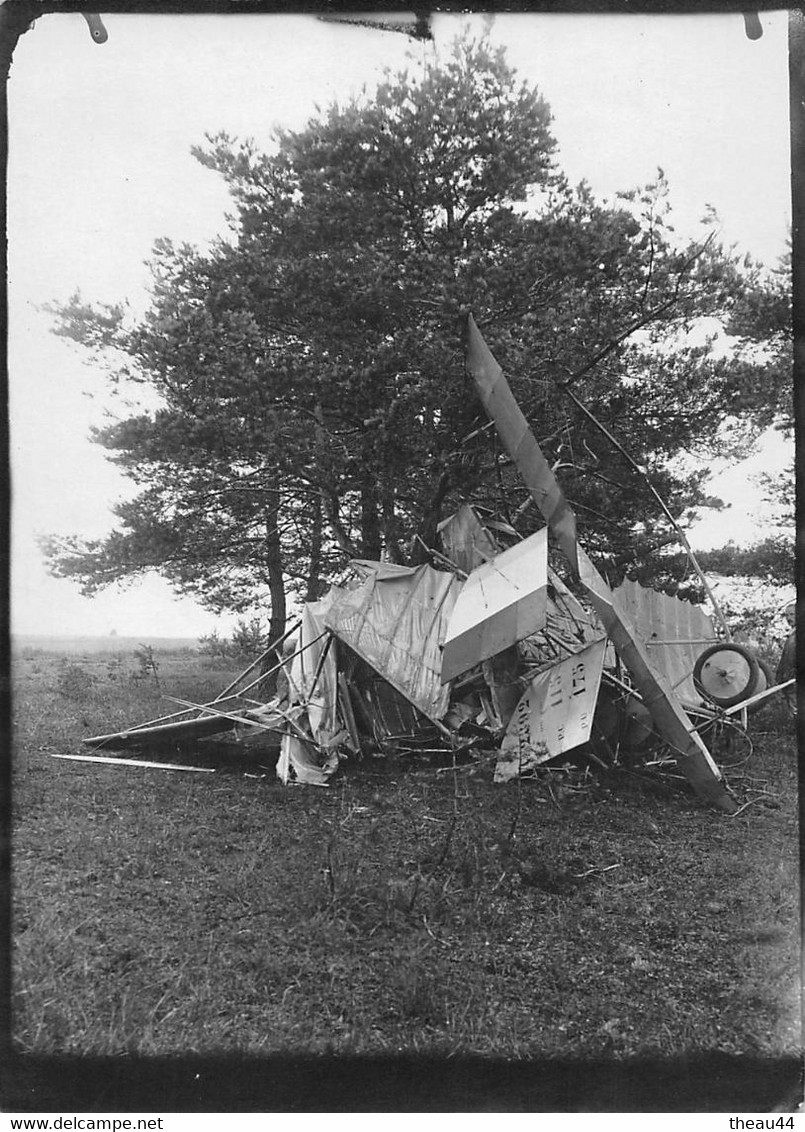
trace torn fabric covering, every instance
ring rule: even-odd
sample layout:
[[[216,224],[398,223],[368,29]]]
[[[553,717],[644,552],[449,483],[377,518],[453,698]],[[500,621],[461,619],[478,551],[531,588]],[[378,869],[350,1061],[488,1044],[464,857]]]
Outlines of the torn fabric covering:
[[[500,549],[491,533],[481,522],[473,507],[464,503],[453,515],[439,524],[437,528],[444,553],[451,562],[467,575],[471,574],[473,570],[499,553]]]
[[[602,673],[606,641],[600,640],[538,674],[529,684],[515,710],[502,743],[493,780],[498,783],[510,780],[546,761],[582,745],[589,740]]]
[[[440,648],[461,584],[452,574],[425,565],[411,568],[361,561],[357,565],[370,572],[365,582],[351,590],[342,590],[324,618],[327,627],[432,721],[438,722],[448,709],[449,687],[442,687],[440,678],[441,658]]]
[[[547,601],[547,527],[475,569],[465,583],[458,597],[448,626],[442,658],[441,679],[445,683],[544,627]]]
[[[307,785],[328,786],[330,778],[337,768],[339,760],[335,752],[325,754],[299,736],[288,732],[283,736],[280,754],[276,770],[277,775],[285,786],[292,780]]]
[[[328,593],[318,601],[307,603],[303,609],[300,630],[299,651],[290,665],[291,703],[305,704],[309,727],[314,740],[326,747],[340,728],[337,714],[338,680],[336,654],[325,621],[326,614],[345,591],[333,586]]]
[[[647,650],[653,665],[661,671],[679,698],[685,703],[696,704],[702,699],[694,686],[692,674],[697,658],[706,647],[720,640],[715,632],[712,620],[701,607],[675,597],[645,588],[636,582],[627,580],[612,594],[620,611],[625,612]]]

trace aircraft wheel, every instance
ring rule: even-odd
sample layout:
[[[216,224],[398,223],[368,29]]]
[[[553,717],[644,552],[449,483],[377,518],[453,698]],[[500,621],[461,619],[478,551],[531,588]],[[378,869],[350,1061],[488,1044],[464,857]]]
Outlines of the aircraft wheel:
[[[740,703],[751,696],[760,679],[760,670],[757,659],[743,646],[730,643],[713,645],[704,651],[695,663],[693,674],[694,685],[700,694],[718,707],[727,708]]]

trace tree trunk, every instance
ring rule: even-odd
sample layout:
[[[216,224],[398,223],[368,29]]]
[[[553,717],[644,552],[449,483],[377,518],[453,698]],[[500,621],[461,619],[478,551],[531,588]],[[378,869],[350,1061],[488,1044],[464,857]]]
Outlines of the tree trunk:
[[[361,557],[379,561],[382,551],[382,535],[376,482],[368,477],[361,486]]]
[[[340,500],[337,493],[329,484],[320,484],[321,494],[318,502],[319,526],[319,554],[321,549],[321,522],[322,514],[326,518],[335,541],[344,554],[349,558],[355,557],[357,552],[340,517]],[[329,447],[329,440],[325,433],[323,425],[323,412],[321,404],[317,403],[314,415],[318,423],[316,427],[317,440],[323,451],[327,451]],[[309,580],[313,575],[313,568],[312,564],[313,552],[311,552],[311,571],[309,575]]]
[[[356,557],[358,552],[356,547],[354,546],[344,525],[340,518],[339,511],[340,502],[337,494],[333,491],[329,491],[325,488],[323,492],[323,500],[326,514],[330,529],[337,544],[344,554],[349,558]]]
[[[278,489],[270,490],[271,503],[265,508],[265,558],[268,575],[270,606],[269,640],[273,642],[282,636],[285,630],[287,613],[279,524],[280,493]],[[278,663],[281,658],[281,648],[269,654],[263,662],[263,671],[267,671]],[[277,688],[277,675],[275,672],[263,686],[263,692],[268,696],[273,695]]]
[[[387,556],[390,561],[397,564],[404,564],[405,560],[400,544],[400,535],[398,518],[396,513],[393,487],[387,484],[383,486],[382,497],[382,507],[383,531]]]
[[[322,560],[323,526],[322,501],[320,495],[314,494],[311,505],[312,513],[308,576],[306,584],[305,601],[310,602],[317,600],[321,596],[322,590],[321,568]]]
[[[412,565],[419,565],[430,561],[425,548],[437,549],[437,528],[442,516],[442,506],[451,486],[451,477],[448,470],[441,474],[435,490],[424,512],[422,522],[418,533],[422,541],[415,540],[410,561]]]

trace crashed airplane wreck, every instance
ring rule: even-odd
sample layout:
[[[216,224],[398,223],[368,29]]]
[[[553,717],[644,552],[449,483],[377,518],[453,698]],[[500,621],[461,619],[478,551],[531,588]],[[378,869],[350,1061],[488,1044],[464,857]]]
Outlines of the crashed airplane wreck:
[[[639,757],[663,748],[700,797],[727,814],[739,807],[698,731],[775,692],[753,656],[716,630],[713,620],[698,606],[627,581],[613,592],[577,541],[575,516],[514,398],[502,372],[470,315],[467,327],[467,371],[507,453],[517,467],[547,525],[525,540],[501,523],[485,523],[468,503],[438,527],[442,550],[432,553],[436,565],[410,567],[362,559],[351,562],[352,578],[303,608],[300,621],[210,704],[179,702],[183,710],[122,732],[84,740],[93,749],[143,748],[233,731],[239,736],[268,732],[279,746],[277,773],[282,781],[326,786],[344,759],[354,760],[367,751],[491,751],[496,759],[495,782],[506,782],[570,752],[589,750],[598,758]],[[548,535],[567,561],[568,585],[548,565]],[[248,696],[272,674],[279,674],[278,694],[266,704]],[[279,663],[251,679],[266,657],[281,652]]]

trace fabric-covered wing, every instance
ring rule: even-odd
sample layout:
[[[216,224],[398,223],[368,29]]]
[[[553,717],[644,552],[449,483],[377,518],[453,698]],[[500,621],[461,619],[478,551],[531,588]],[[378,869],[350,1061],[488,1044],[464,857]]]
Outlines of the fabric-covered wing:
[[[337,637],[350,647],[432,721],[438,722],[448,709],[449,689],[441,684],[441,646],[446,635],[447,625],[462,584],[449,573],[436,570],[426,565],[414,568],[398,568],[392,572],[384,571],[383,564],[377,563],[378,570],[354,590],[345,591],[325,616],[325,623]]]
[[[701,607],[675,597],[646,588],[631,580],[626,580],[613,594],[619,609],[626,614],[648,651],[653,665],[660,670],[683,703],[695,704],[701,699],[694,686],[692,674],[697,658],[707,646],[719,641],[711,619]]]

